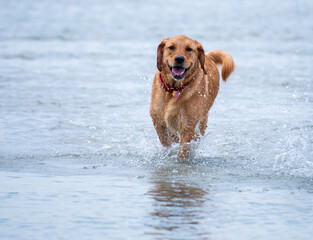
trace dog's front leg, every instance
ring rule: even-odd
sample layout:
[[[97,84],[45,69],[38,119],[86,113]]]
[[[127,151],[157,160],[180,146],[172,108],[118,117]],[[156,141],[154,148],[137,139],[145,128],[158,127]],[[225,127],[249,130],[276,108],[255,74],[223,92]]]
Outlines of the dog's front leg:
[[[191,146],[190,148],[190,143],[192,140],[196,140],[196,138],[195,129],[193,128],[187,128],[189,129],[185,129],[180,135],[180,149],[178,154],[178,158],[181,159],[185,158],[190,156]]]
[[[166,123],[164,122],[159,121],[157,117],[153,118],[152,118],[154,126],[158,135],[160,141],[162,145],[166,147],[170,146],[169,138],[168,135],[168,131],[166,125]]]

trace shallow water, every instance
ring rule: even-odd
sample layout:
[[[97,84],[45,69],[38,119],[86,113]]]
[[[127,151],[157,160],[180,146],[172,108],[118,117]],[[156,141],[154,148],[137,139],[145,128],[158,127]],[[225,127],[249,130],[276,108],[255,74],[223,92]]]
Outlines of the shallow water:
[[[0,239],[311,239],[313,232],[313,44],[313,1],[209,1],[203,2],[157,1],[27,1],[0,1],[0,221]],[[221,89],[210,114],[206,136],[197,144],[193,158],[186,161],[176,161],[177,146],[167,150],[160,145],[148,113],[152,81],[156,66],[156,47],[163,38],[183,33],[201,42],[205,50],[224,49],[232,54],[236,63],[236,71],[226,83],[221,83]]]

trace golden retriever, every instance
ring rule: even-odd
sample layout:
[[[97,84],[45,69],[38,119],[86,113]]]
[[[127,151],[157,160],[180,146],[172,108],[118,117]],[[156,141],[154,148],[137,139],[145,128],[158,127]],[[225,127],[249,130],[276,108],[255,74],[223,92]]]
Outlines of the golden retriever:
[[[178,158],[182,158],[190,156],[190,142],[199,138],[200,134],[204,135],[207,126],[208,114],[209,110],[213,104],[219,89],[219,73],[216,65],[222,64],[221,74],[224,82],[234,70],[235,66],[233,59],[227,52],[220,50],[216,50],[205,54],[204,50],[201,44],[183,35],[179,35],[171,38],[165,39],[159,44],[157,51],[157,71],[154,77],[151,96],[150,115],[162,146],[169,146],[175,142],[180,143]]]

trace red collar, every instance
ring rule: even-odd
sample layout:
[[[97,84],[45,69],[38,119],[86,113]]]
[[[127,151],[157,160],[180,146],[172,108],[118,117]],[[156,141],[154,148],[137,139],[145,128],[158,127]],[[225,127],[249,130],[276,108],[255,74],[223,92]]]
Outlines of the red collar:
[[[180,95],[180,91],[182,91],[185,87],[189,85],[190,81],[186,83],[180,87],[178,88],[168,87],[165,82],[164,82],[162,78],[161,74],[160,72],[159,76],[161,83],[162,86],[164,90],[172,94],[172,96],[176,98]]]

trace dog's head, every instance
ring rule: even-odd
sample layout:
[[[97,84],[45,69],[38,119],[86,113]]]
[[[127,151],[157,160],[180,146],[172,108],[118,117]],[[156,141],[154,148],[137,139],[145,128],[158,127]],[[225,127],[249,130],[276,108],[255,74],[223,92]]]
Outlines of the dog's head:
[[[174,80],[179,81],[183,79],[188,73],[191,69],[196,68],[200,65],[206,75],[204,67],[205,58],[205,54],[203,48],[201,44],[185,36],[180,35],[171,38],[165,39],[159,44],[157,52],[157,67],[160,72],[170,73]]]

